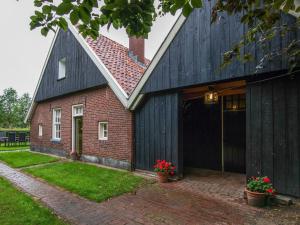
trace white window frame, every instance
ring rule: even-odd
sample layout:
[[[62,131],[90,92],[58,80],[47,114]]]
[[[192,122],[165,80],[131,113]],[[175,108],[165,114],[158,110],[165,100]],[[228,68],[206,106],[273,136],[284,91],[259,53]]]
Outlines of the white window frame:
[[[108,122],[106,121],[100,121],[98,125],[98,139],[101,140],[108,140]],[[106,125],[106,131],[103,126]],[[106,132],[106,136],[105,134]]]
[[[76,105],[72,105],[72,151],[75,150],[75,117],[82,116],[83,116],[84,106],[83,104],[78,104]],[[78,109],[80,108],[82,109],[78,111],[75,109]]]
[[[52,140],[56,141],[60,141],[61,139],[61,122],[62,112],[61,108],[55,108],[54,110],[53,108],[52,115],[53,113],[52,118]],[[57,113],[58,111],[60,112],[59,117],[57,117]]]
[[[43,128],[42,124],[38,124],[38,136],[41,137],[43,136]]]
[[[66,77],[66,58],[64,58],[66,57],[62,58],[59,60],[58,73],[58,80],[62,79]]]
[[[77,105],[73,105],[72,108],[72,116],[74,117],[79,116],[83,116],[83,104],[79,104]]]

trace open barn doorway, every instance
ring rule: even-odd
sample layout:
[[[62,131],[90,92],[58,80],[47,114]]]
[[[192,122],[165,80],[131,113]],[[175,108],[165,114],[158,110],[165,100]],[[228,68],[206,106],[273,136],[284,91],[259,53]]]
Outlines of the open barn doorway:
[[[189,89],[184,91],[183,131],[183,159],[184,173],[196,168],[198,169],[215,170],[225,172],[245,173],[246,133],[246,115],[245,108],[246,104],[245,95],[245,83],[242,81],[233,82]],[[211,102],[207,102],[207,93],[211,93],[213,98]]]

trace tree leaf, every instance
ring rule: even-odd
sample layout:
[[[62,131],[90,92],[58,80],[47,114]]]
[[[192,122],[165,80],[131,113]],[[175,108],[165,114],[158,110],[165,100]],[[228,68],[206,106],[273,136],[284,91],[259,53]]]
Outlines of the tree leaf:
[[[73,10],[70,14],[70,20],[73,25],[76,25],[78,23],[79,19],[79,14],[78,10]]]
[[[90,16],[91,16],[89,11],[84,7],[79,7],[79,17],[85,24],[86,22],[86,24],[90,22]]]
[[[59,5],[58,6],[56,10],[56,12],[59,16],[60,15],[68,14],[73,8],[73,4],[71,3],[67,3],[63,2]]]
[[[62,17],[60,17],[58,23],[59,26],[65,31],[67,31],[68,27],[68,24],[66,20]]]
[[[202,0],[191,0],[191,5],[195,8],[201,8],[202,6]]]
[[[43,13],[45,14],[49,14],[52,10],[51,6],[47,5],[44,5],[42,8]]]
[[[189,3],[186,3],[183,8],[182,12],[185,17],[189,16],[193,9]]]
[[[47,35],[49,31],[50,30],[46,27],[45,27],[41,29],[41,33],[43,36],[47,36]]]

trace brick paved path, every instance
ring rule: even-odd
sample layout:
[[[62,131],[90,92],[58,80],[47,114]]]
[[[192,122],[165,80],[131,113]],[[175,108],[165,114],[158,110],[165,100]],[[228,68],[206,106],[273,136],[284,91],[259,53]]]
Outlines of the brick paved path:
[[[278,224],[298,224],[299,220],[294,216],[298,216],[300,211],[292,211],[291,216],[285,217],[282,211],[276,216],[274,220],[266,220],[266,218],[272,218],[274,215],[272,211],[267,211],[268,215],[265,216],[265,210],[251,208],[244,204],[240,204],[233,202],[222,201],[196,193],[194,195],[190,192],[177,189],[175,185],[159,185],[155,184],[149,185],[140,189],[134,194],[127,194],[102,203],[96,203],[79,197],[73,194],[42,182],[0,163],[0,176],[5,177],[22,190],[37,198],[43,203],[53,210],[56,214],[74,224],[89,224],[87,225],[99,224],[103,225],[110,224],[175,224],[200,225],[213,224],[217,225],[230,224],[277,224],[272,221],[279,221]],[[278,218],[283,218],[284,220],[278,220]]]
[[[218,171],[207,170],[201,169],[193,169],[193,172],[185,174],[185,178],[177,182],[168,183],[169,187],[174,186],[177,188],[182,190],[200,194],[206,193],[213,197],[225,199],[231,201],[242,201],[244,196],[243,195],[244,190],[246,183],[246,177],[244,174],[234,173],[225,172],[224,174]]]

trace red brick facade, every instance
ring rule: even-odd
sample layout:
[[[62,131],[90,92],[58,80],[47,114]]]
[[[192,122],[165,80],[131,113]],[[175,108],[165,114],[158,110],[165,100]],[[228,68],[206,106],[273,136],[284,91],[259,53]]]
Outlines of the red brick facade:
[[[31,122],[31,141],[32,147],[36,149],[41,148],[47,148],[66,152],[68,154],[72,151],[72,105],[83,104],[83,146],[82,155],[95,156],[130,163],[132,162],[133,141],[133,117],[131,112],[126,110],[109,87],[98,88],[98,89],[82,91],[71,95],[58,98],[54,100],[49,100],[38,104],[34,112]],[[57,143],[52,141],[52,111],[56,108],[61,108],[61,141]],[[108,121],[108,140],[102,141],[98,140],[98,123],[101,121]],[[42,137],[38,137],[38,127],[40,123],[43,128],[43,133]]]

